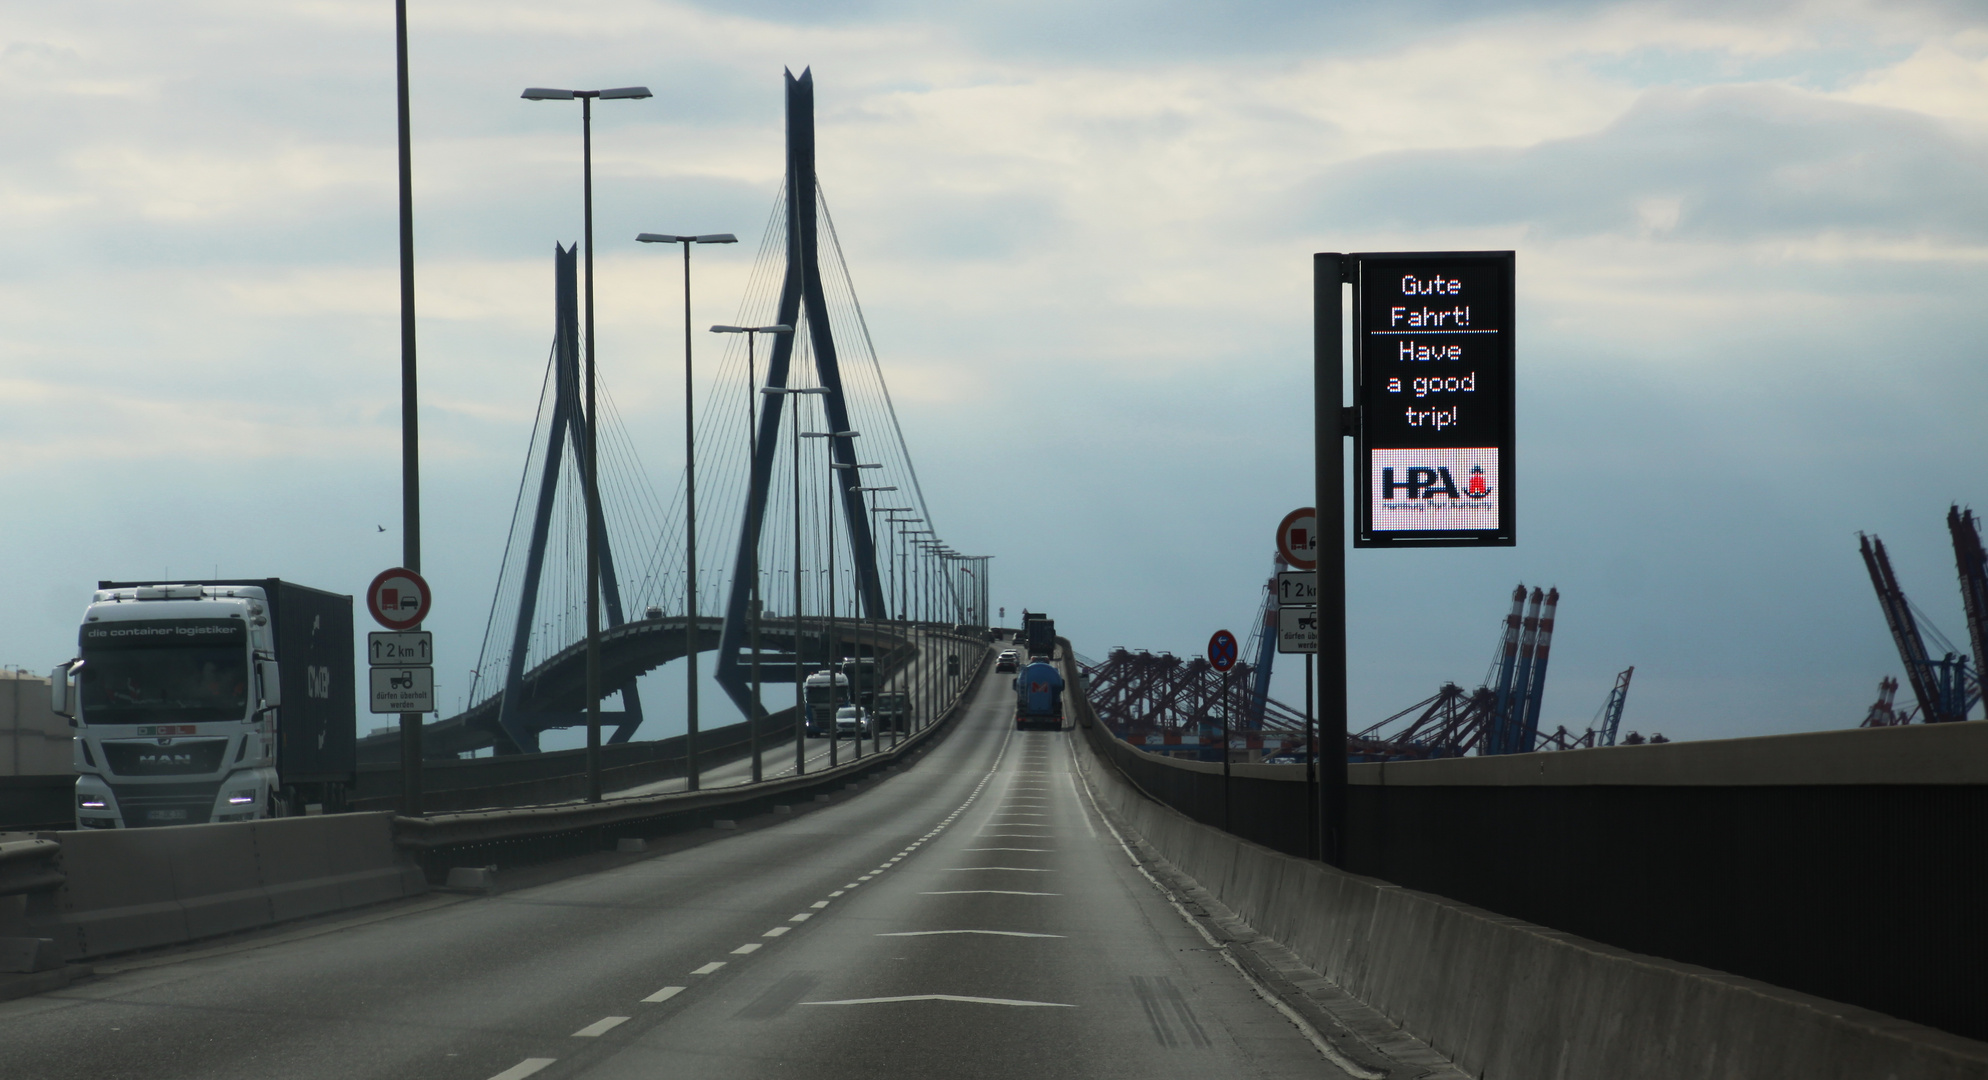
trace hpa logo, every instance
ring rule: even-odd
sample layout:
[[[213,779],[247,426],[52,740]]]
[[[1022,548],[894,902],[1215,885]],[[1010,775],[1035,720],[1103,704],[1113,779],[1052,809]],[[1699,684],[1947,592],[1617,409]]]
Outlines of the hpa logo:
[[[1408,466],[1400,470],[1402,478],[1397,480],[1397,467],[1384,465],[1381,469],[1381,499],[1389,501],[1399,498],[1414,499],[1434,499],[1440,496],[1453,500],[1461,498],[1482,501],[1493,493],[1482,466],[1472,464],[1467,479],[1460,487],[1449,466]]]
[[[1369,451],[1369,521],[1376,530],[1475,530],[1498,527],[1504,498],[1500,474],[1501,456],[1498,448],[1434,448],[1412,449],[1374,448]]]
[[[306,692],[308,697],[327,700],[331,697],[331,672],[328,666],[314,666],[306,666]]]

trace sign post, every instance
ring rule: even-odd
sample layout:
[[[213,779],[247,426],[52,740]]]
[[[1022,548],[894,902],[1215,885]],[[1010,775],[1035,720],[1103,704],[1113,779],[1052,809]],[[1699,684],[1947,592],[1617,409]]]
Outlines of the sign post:
[[[1230,806],[1231,785],[1232,729],[1231,717],[1233,702],[1227,675],[1234,667],[1239,657],[1239,644],[1233,632],[1223,629],[1212,634],[1207,646],[1207,659],[1212,669],[1223,675],[1222,716],[1223,814],[1223,830],[1228,831],[1231,823]]]
[[[1305,851],[1313,858],[1318,858],[1318,744],[1316,739],[1312,696],[1313,662],[1318,646],[1318,573],[1314,570],[1280,571],[1275,582],[1278,606],[1278,653],[1299,653],[1305,657],[1305,684],[1304,735],[1306,751],[1307,839]],[[1287,517],[1279,529],[1279,545],[1282,550],[1291,531],[1291,518]],[[1315,513],[1312,527],[1315,533]]]
[[[369,633],[370,686],[369,708],[372,713],[398,713],[400,718],[403,815],[422,815],[422,717],[434,709],[432,634],[417,630],[429,611],[433,597],[425,580],[415,570],[397,567],[379,573],[368,586],[366,601],[369,612],[389,633]]]

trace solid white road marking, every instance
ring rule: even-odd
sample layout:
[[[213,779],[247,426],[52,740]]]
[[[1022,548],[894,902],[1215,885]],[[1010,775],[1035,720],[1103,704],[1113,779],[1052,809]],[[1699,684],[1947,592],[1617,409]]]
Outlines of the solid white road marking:
[[[573,1033],[573,1037],[597,1037],[630,1019],[624,1016],[608,1016]]]
[[[1052,838],[1044,834],[1019,834],[997,833],[981,833],[976,836],[981,839],[998,838],[1022,838],[1036,840]]]
[[[490,1080],[522,1080],[533,1075],[554,1063],[556,1059],[548,1058],[527,1058],[511,1068],[491,1077]]]
[[[930,891],[922,892],[921,895],[981,895],[985,894],[998,895],[1049,896],[1058,896],[1063,895],[1059,893],[988,889],[986,890],[964,890]]]
[[[686,988],[679,986],[667,986],[642,999],[644,1002],[653,1003],[666,1001],[682,992]]]
[[[715,972],[727,964],[722,961],[714,961],[706,964],[697,969],[693,970],[690,974],[695,975],[707,975]]]
[[[756,951],[763,947],[762,943],[748,943],[739,946],[730,952],[734,955],[746,955]]]
[[[944,1001],[1024,1007],[1076,1007],[1068,1004],[1021,1000],[939,994],[802,1002],[803,1005],[855,1005],[923,1001]]]
[[[960,929],[962,930],[940,930],[905,932],[879,933],[875,936],[895,937],[910,936],[930,936],[960,934],[966,934],[1031,938],[1065,938],[1063,935],[1010,931]]]
[[[794,928],[787,926],[779,926],[764,932],[763,937],[778,937],[787,933]]]
[[[1244,980],[1260,997],[1294,1025],[1309,1042],[1329,1061],[1341,1070],[1361,1080],[1385,1080],[1385,1074],[1368,1069],[1344,1055],[1300,1014],[1251,975],[1199,920],[1195,919],[1140,861],[1119,832],[1103,814],[1093,790],[1086,776],[1081,784],[1087,801],[1138,872],[1145,877],[1182,919],[1198,933]],[[1068,749],[1073,758],[1076,750]]]
[[[1054,872],[1048,869],[995,866],[979,867],[946,868],[949,870],[956,871],[1007,871],[1030,872]]]
[[[802,912],[794,915],[790,917],[790,922],[803,922],[812,917],[812,913],[808,912]]]

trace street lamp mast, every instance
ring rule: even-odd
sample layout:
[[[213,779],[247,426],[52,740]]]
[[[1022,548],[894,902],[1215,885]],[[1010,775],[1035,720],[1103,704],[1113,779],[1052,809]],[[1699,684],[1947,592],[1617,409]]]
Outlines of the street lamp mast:
[[[599,90],[528,88],[520,96],[526,100],[581,100],[583,111],[583,226],[585,246],[585,433],[586,455],[584,478],[587,524],[586,531],[587,611],[586,678],[588,743],[586,756],[588,801],[600,801],[602,794],[600,751],[600,590],[599,527],[600,515],[597,462],[596,363],[594,315],[591,156],[591,104],[593,100],[646,99],[652,96],[646,87],[634,86]]]

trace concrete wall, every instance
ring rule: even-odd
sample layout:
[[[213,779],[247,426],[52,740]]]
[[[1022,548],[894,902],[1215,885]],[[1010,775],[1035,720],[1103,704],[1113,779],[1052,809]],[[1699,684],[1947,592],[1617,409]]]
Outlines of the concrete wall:
[[[0,776],[53,775],[75,776],[72,754],[72,731],[66,719],[55,714],[49,708],[50,683],[46,677],[9,669],[0,669]]]
[[[1108,734],[1076,731],[1086,773],[1100,798],[1163,856],[1191,875],[1260,931],[1294,949],[1306,962],[1484,1080],[1567,1078],[1622,1080],[1795,1077],[1805,1080],[1981,1080],[1988,1077],[1988,1045],[1865,1010],[1700,967],[1638,954],[1280,853],[1199,823],[1144,795],[1105,758],[1121,757]]]
[[[39,834],[61,844],[58,868],[67,880],[57,891],[28,897],[16,935],[55,939],[64,958],[73,960],[185,942],[417,894],[427,889],[420,870],[394,847],[391,813],[370,813],[141,829],[69,831]]]

